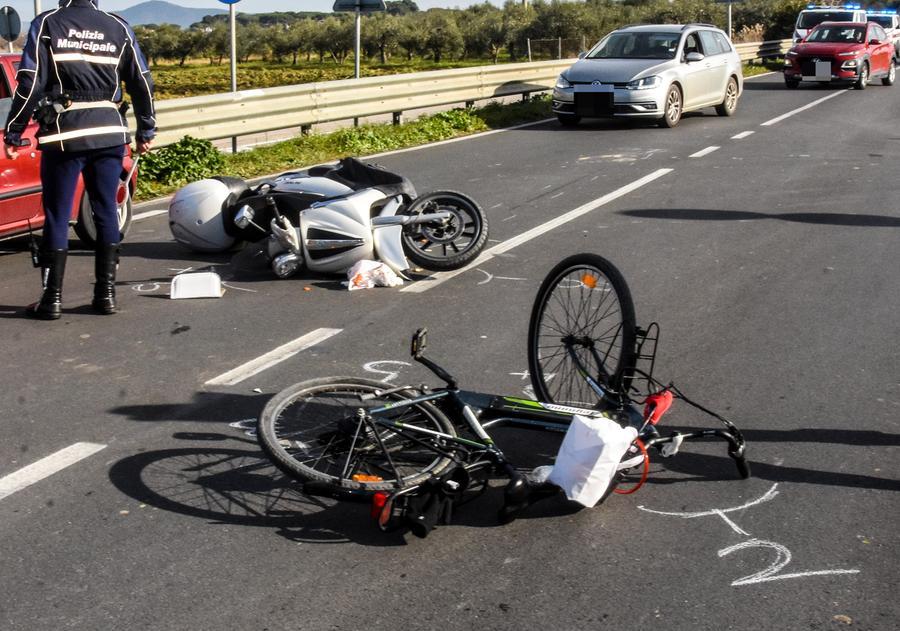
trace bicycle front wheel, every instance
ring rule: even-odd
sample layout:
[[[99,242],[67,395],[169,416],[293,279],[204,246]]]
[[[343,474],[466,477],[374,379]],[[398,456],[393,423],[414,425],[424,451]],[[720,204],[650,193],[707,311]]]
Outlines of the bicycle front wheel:
[[[634,308],[630,292],[622,274],[607,260],[595,254],[581,253],[567,258],[555,266],[544,280],[537,295],[530,318],[528,340],[528,358],[532,384],[537,398],[543,401],[592,408],[599,400],[586,379],[588,375],[605,389],[620,393],[626,391],[635,361],[636,326]]]
[[[396,405],[413,397],[408,393],[375,394],[391,386],[377,381],[353,378],[325,378],[298,383],[279,393],[269,401],[260,415],[257,436],[262,449],[283,472],[302,481],[314,481],[329,484],[336,488],[371,491],[388,490],[420,483],[446,469],[451,463],[448,447],[439,445],[440,438],[429,431],[455,436],[455,429],[447,417],[431,403],[423,402],[405,406]],[[365,413],[389,405],[395,406],[372,417],[404,424],[402,431],[365,421]]]

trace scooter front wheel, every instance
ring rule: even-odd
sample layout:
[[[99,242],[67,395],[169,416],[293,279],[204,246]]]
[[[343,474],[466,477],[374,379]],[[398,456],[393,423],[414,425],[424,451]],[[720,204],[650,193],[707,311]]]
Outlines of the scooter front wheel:
[[[412,263],[426,269],[438,271],[454,270],[463,267],[475,259],[486,245],[488,237],[488,223],[483,211],[473,199],[454,191],[436,191],[415,199],[402,213],[406,215],[417,215],[444,212],[448,212],[451,217],[442,220],[404,226],[402,237],[404,252]]]

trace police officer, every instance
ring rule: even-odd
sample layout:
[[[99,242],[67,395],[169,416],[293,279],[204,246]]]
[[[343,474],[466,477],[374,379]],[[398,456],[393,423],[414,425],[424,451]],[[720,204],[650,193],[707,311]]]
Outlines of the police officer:
[[[39,319],[58,319],[61,315],[61,295],[67,255],[68,229],[78,176],[82,175],[97,227],[93,309],[105,315],[117,312],[114,286],[120,238],[116,198],[126,144],[131,143],[122,102],[122,81],[133,102],[137,123],[136,147],[139,154],[148,151],[155,133],[152,78],[131,26],[121,17],[98,10],[97,0],[61,0],[58,8],[38,15],[32,22],[17,75],[18,84],[6,124],[4,137],[6,157],[16,160],[19,148],[28,144],[20,138],[33,112],[41,127],[37,135],[41,156],[41,176],[45,222],[39,257],[44,287],[40,301],[28,307],[28,314]]]

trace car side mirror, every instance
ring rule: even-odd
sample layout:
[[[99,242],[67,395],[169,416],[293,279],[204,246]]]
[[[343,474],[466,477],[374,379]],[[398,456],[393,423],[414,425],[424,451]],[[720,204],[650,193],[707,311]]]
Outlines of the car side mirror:
[[[578,59],[583,59],[587,54],[587,52],[586,51],[582,51],[578,53]]]
[[[705,58],[703,54],[698,52],[689,52],[685,57],[685,61],[688,63],[692,63],[701,61]]]
[[[869,45],[880,45],[881,43],[881,41],[879,39],[875,38],[869,40]]]

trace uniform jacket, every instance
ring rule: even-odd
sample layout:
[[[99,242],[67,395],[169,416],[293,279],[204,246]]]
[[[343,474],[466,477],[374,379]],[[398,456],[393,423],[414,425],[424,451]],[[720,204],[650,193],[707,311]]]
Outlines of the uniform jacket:
[[[43,124],[37,136],[41,149],[80,151],[131,143],[126,120],[117,107],[122,100],[122,82],[131,97],[137,122],[137,139],[146,142],[154,137],[156,124],[153,103],[153,85],[148,67],[131,28],[121,17],[99,10],[93,0],[62,0],[58,8],[38,15],[32,22],[17,75],[18,86],[14,95],[3,138],[7,144],[16,145],[35,108],[44,96],[54,99],[60,104]]]

